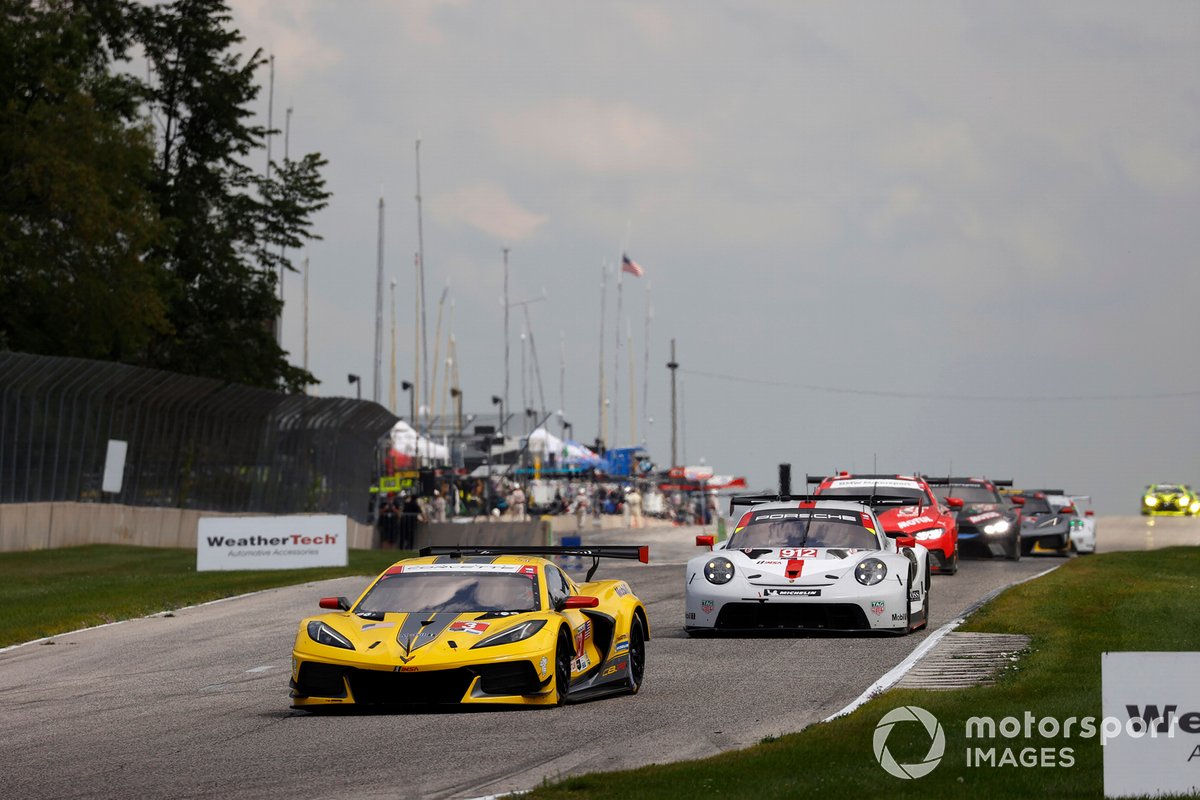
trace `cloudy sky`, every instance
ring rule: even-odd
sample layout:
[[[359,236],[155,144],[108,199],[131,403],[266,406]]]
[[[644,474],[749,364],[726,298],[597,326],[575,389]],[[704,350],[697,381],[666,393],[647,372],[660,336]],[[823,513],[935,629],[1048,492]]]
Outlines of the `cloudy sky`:
[[[747,476],[758,486],[773,486],[777,463],[803,472],[839,469],[980,474],[1092,494],[1101,513],[1134,513],[1141,488],[1149,480],[1200,482],[1200,3],[1055,2],[355,2],[232,0],[237,28],[275,58],[275,124],[294,107],[288,148],[328,157],[333,200],[316,222],[323,240],[312,245],[309,329],[310,364],[324,396],[353,394],[346,372],[364,375],[364,397],[372,396],[378,202],[386,199],[385,275],[397,281],[398,371],[412,376],[414,257],[417,245],[415,142],[420,139],[429,359],[446,357],[445,335],[452,326],[467,413],[491,411],[504,371],[503,248],[510,248],[510,302],[546,298],[511,310],[509,407],[541,406],[531,356],[521,372],[523,311],[529,312],[546,408],[563,410],[582,441],[600,433],[601,276],[608,270],[603,342],[611,443],[645,439],[660,465],[670,461],[669,340],[676,339],[681,399],[679,460]],[[289,275],[284,343],[299,364],[303,348],[301,279]],[[614,270],[624,250],[645,268],[645,277],[625,276],[618,322]],[[642,407],[648,290],[651,307],[648,408]],[[447,285],[440,347],[434,347],[439,298]],[[390,345],[386,328],[382,394],[387,405]],[[619,324],[622,353],[614,386],[614,352]],[[629,351],[636,366],[631,414]]]

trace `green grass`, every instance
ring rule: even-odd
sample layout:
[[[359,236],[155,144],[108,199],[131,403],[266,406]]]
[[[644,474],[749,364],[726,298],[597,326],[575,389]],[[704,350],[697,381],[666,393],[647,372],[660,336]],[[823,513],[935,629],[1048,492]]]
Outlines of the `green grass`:
[[[196,550],[100,545],[0,554],[0,648],[85,627],[136,617],[254,591],[343,576],[374,576],[397,559],[411,554],[394,551],[350,550],[348,567],[226,572],[196,572]]]
[[[1176,548],[1151,552],[1116,553],[1073,559],[1049,575],[1006,592],[975,614],[961,630],[1031,634],[1030,650],[992,686],[952,691],[892,690],[848,716],[781,737],[768,737],[759,745],[701,760],[653,766],[624,772],[585,775],[542,787],[526,796],[529,800],[607,798],[675,798],[714,797],[762,800],[815,796],[830,798],[894,797],[957,798],[1102,797],[1102,756],[1099,738],[988,740],[966,740],[964,723],[971,716],[1022,717],[1028,709],[1036,718],[1101,717],[1100,653],[1123,650],[1200,651],[1200,627],[1194,623],[1196,598],[1200,597],[1200,548]],[[871,752],[874,727],[888,710],[905,705],[919,706],[935,714],[946,732],[946,754],[934,772],[918,780],[900,780],[881,770]],[[1072,748],[1074,767],[967,767],[967,745]],[[901,764],[922,760],[930,741],[919,725],[896,725],[886,745]],[[970,579],[968,570],[955,579]]]

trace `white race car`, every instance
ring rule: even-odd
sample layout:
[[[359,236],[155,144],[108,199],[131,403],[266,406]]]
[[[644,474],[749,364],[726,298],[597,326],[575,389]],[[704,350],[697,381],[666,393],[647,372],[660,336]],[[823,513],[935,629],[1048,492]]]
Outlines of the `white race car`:
[[[684,628],[691,635],[723,631],[881,631],[904,634],[928,625],[930,574],[928,551],[908,536],[888,537],[871,507],[911,503],[911,499],[870,496],[831,499],[803,496],[754,495],[731,498],[731,518],[739,505],[751,507],[739,519],[729,539],[714,546],[712,536],[697,536],[697,544],[713,550],[689,560],[686,571]]]
[[[1091,497],[1081,495],[1047,494],[1047,500],[1056,511],[1069,519],[1069,534],[1071,549],[1080,554],[1090,554],[1096,552],[1096,537],[1094,511],[1090,508],[1084,509],[1084,503],[1090,505]]]

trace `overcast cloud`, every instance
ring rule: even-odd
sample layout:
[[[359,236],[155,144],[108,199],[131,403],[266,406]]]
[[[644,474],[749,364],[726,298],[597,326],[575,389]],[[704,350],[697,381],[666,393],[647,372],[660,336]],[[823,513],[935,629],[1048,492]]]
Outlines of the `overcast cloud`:
[[[681,456],[771,487],[778,462],[790,462],[797,474],[838,468],[982,474],[1094,494],[1103,513],[1133,513],[1146,481],[1200,481],[1200,5],[1194,2],[922,3],[355,2],[232,0],[236,22],[248,42],[276,55],[275,123],[292,104],[291,152],[322,151],[334,200],[316,222],[324,241],[311,246],[310,363],[323,395],[351,394],[345,373],[360,372],[369,398],[373,362],[377,204],[386,198],[386,280],[396,278],[400,375],[413,374],[413,264],[417,243],[414,142],[420,137],[430,359],[439,297],[449,283],[442,335],[453,320],[466,411],[486,412],[504,386],[501,248],[510,247],[510,299],[549,298],[529,306],[548,408],[563,408],[580,440],[597,436],[601,273],[626,251],[647,270],[644,278],[625,277],[622,331],[632,331],[638,427],[660,465],[670,461],[669,339],[676,338],[684,402]],[[630,444],[629,351],[623,348],[617,397],[612,394],[615,294],[609,278],[604,343],[608,392],[620,418],[616,444]],[[302,350],[302,280],[288,276],[284,343],[299,364]],[[513,309],[510,406],[539,405],[536,386],[521,393],[519,309]],[[647,286],[651,289],[650,426],[643,421],[642,372]],[[560,351],[566,352],[566,393],[559,397]]]

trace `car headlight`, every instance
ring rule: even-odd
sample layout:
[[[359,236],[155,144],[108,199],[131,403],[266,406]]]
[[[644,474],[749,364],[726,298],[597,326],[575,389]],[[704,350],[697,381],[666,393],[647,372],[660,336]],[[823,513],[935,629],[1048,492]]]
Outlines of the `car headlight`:
[[[939,538],[944,535],[945,532],[943,528],[932,528],[925,530],[916,532],[913,537],[919,541],[926,541]]]
[[[704,567],[704,575],[707,581],[716,585],[722,585],[729,582],[732,578],[734,574],[734,566],[729,559],[722,557],[716,557],[707,561]]]
[[[855,577],[858,582],[865,586],[869,586],[877,584],[883,580],[887,574],[887,567],[881,560],[874,558],[866,558],[855,567]]]
[[[1005,533],[1010,529],[1011,525],[1009,521],[1003,519],[987,525],[984,528],[985,534]]]
[[[545,626],[546,620],[527,620],[504,631],[486,638],[474,645],[471,649],[514,643],[531,637]]]
[[[321,644],[346,649],[355,650],[354,646],[347,638],[325,623],[317,620],[307,623],[307,633],[312,640]]]
[[[1200,511],[1200,500],[1192,501],[1190,508],[1191,512],[1194,513]]]
[[[1179,497],[1176,502],[1178,507],[1183,508],[1188,505],[1188,500],[1184,497]]]
[[[1153,507],[1158,504],[1158,498],[1154,496],[1146,496],[1144,499],[1144,504],[1148,506]]]

